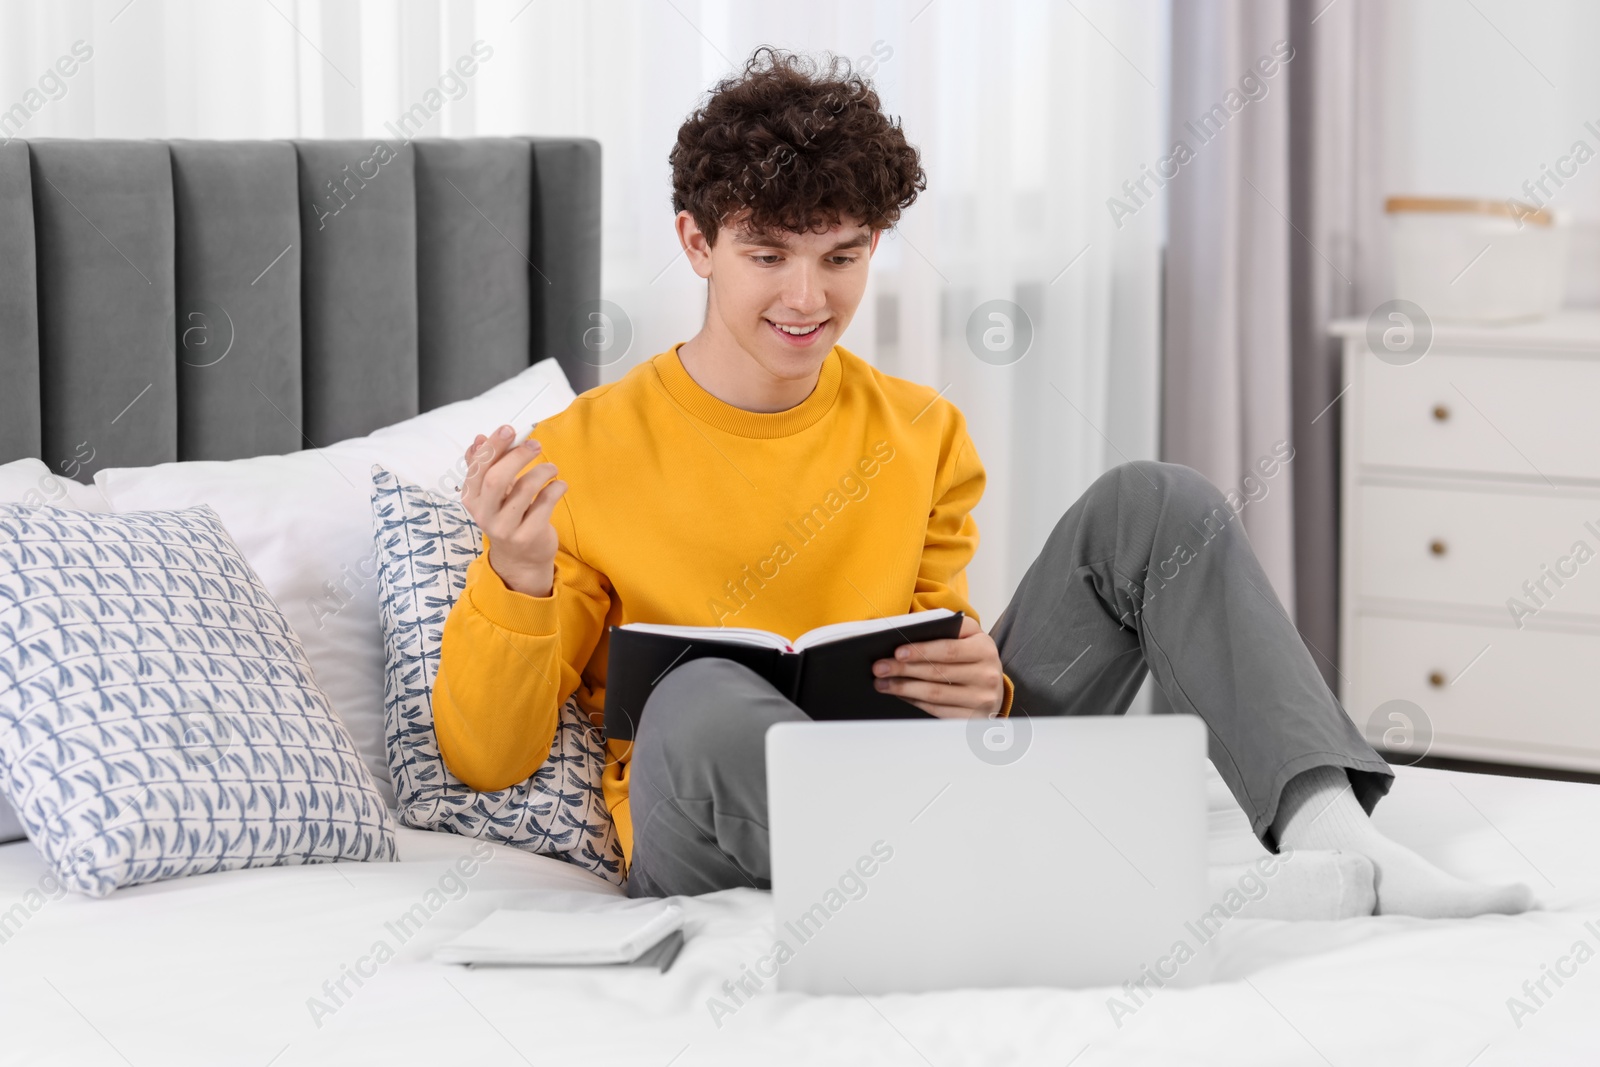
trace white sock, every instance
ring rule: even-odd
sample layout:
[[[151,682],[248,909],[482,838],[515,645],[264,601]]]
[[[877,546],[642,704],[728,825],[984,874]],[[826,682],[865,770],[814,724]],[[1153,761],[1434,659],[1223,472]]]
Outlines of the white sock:
[[[1359,853],[1293,849],[1284,845],[1281,852],[1246,864],[1213,865],[1207,870],[1211,903],[1222,903],[1234,917],[1291,920],[1337,920],[1373,915],[1375,900],[1373,863]]]
[[[1440,870],[1419,855],[1379,833],[1356,798],[1343,767],[1321,766],[1300,773],[1285,786],[1273,825],[1278,842],[1298,850],[1337,850],[1365,855],[1375,867],[1376,914],[1401,914],[1429,918],[1464,918],[1488,913],[1519,914],[1534,904],[1530,888],[1519,883],[1491,887],[1469,882]]]

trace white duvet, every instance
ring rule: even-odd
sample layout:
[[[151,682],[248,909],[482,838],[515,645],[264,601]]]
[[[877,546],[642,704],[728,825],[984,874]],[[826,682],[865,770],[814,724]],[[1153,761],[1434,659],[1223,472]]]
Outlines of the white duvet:
[[[107,900],[46,896],[45,870],[27,841],[0,849],[0,1064],[294,1067],[301,1064],[577,1065],[822,1064],[1074,1064],[1451,1065],[1600,1064],[1600,787],[1400,768],[1394,791],[1376,809],[1379,827],[1446,868],[1470,878],[1528,881],[1547,907],[1527,916],[1432,922],[1395,917],[1298,923],[1234,918],[1218,933],[1216,976],[1201,989],[1161,989],[1130,1013],[1107,1007],[1117,991],[1028,989],[873,997],[809,997],[763,989],[736,1006],[724,987],[769,950],[775,935],[768,894],[741,889],[686,900],[688,942],[672,969],[469,969],[430,962],[431,949],[501,907],[551,893],[573,907],[616,899],[614,888],[564,863],[442,834],[401,830],[401,862],[304,866],[227,872],[120,890]],[[1233,860],[1253,849],[1241,812],[1213,790],[1213,856]]]

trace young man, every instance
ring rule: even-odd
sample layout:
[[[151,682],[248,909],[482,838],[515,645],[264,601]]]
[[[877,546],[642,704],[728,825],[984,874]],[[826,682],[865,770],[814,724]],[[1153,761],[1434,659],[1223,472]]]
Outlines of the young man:
[[[1104,474],[1063,516],[992,632],[983,632],[969,603],[965,571],[979,536],[972,515],[986,478],[958,408],[928,387],[887,376],[836,344],[858,309],[878,240],[926,185],[917,154],[864,80],[763,49],[683,124],[671,156],[678,235],[692,267],[709,284],[705,324],[695,336],[584,395],[517,445],[508,425],[473,442],[462,501],[485,535],[485,548],[446,624],[433,704],[441,752],[453,773],[479,790],[503,789],[530,776],[547,757],[561,704],[571,693],[597,724],[603,707],[608,625],[641,622],[762,627],[790,636],[827,623],[945,606],[967,614],[960,638],[908,645],[875,666],[875,685],[941,717],[1123,713],[1149,669],[1175,707],[1206,721],[1212,758],[1266,845],[1347,850],[1373,861],[1378,912],[1439,917],[1522,911],[1531,901],[1525,886],[1483,887],[1460,881],[1378,834],[1366,817],[1393,779],[1325,686],[1220,492],[1190,468],[1159,462],[1126,463]],[[763,733],[771,724],[805,715],[754,673],[723,659],[696,659],[667,674],[641,712],[634,743],[611,742],[603,787],[627,858],[630,895],[663,895],[769,884]]]

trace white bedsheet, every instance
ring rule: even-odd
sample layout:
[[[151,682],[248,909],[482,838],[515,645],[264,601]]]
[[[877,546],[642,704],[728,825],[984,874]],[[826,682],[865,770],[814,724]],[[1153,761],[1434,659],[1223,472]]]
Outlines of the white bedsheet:
[[[1537,1006],[1522,989],[1582,942],[1600,951],[1600,787],[1401,768],[1394,790],[1376,811],[1382,829],[1465,878],[1529,881],[1548,907],[1528,916],[1430,922],[1390,916],[1310,924],[1236,918],[1221,929],[1215,979],[1200,989],[1163,988],[1118,1025],[1106,1003],[1113,990],[1018,990],[875,997],[812,998],[765,989],[717,1024],[707,1002],[769,950],[775,935],[768,894],[741,889],[687,900],[689,942],[668,975],[637,968],[471,970],[429,962],[431,949],[499,907],[549,892],[577,904],[606,901],[616,890],[574,867],[497,846],[455,899],[427,894],[476,843],[448,835],[402,830],[400,863],[303,866],[220,873],[122,890],[104,901],[65,895],[35,910],[14,908],[45,873],[28,842],[0,846],[0,908],[11,908],[0,956],[0,1064],[294,1067],[300,1064],[620,1064],[683,1067],[705,1064],[1151,1064],[1445,1064],[1600,1063],[1600,957],[1561,964],[1571,975]],[[1213,857],[1234,862],[1257,849],[1226,793],[1213,804]],[[397,951],[338,1006],[323,990],[381,940]],[[419,903],[429,918],[405,941],[387,924]],[[1536,1009],[1515,1021],[1506,1003],[1513,996]],[[315,1019],[311,997],[335,1009]]]

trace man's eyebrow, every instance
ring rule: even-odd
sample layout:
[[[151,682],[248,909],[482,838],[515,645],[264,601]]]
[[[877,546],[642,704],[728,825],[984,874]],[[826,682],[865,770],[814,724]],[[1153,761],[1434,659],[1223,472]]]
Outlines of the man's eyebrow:
[[[870,232],[858,233],[854,236],[835,245],[831,251],[836,251],[870,245],[872,237]]]
[[[749,234],[740,232],[734,236],[734,243],[751,247],[768,247],[788,249],[787,240],[776,234]],[[872,237],[871,232],[860,232],[853,236],[837,243],[829,252],[837,251],[870,245]]]

